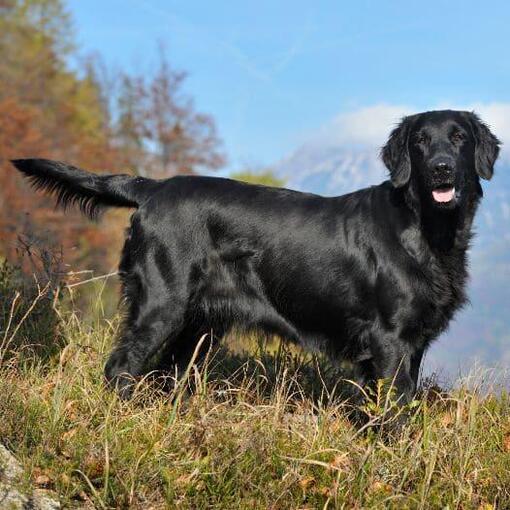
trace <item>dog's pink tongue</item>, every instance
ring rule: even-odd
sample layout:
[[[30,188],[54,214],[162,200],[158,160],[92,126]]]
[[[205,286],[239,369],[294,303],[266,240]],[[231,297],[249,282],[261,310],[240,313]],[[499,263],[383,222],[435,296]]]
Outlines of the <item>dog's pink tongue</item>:
[[[444,189],[433,190],[432,192],[434,200],[437,202],[441,202],[443,203],[451,201],[454,197],[455,192],[455,188],[453,186],[452,188]]]

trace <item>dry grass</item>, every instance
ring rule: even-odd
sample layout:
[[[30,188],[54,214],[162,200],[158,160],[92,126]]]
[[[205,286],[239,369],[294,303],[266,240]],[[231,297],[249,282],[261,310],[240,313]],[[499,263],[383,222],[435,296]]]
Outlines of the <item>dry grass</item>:
[[[66,506],[89,504],[92,508],[215,508],[219,509],[356,508],[510,508],[510,411],[507,393],[482,397],[476,390],[459,389],[448,394],[429,389],[411,410],[411,420],[399,438],[389,441],[376,429],[357,430],[346,418],[346,407],[335,384],[338,374],[323,360],[282,349],[274,351],[255,348],[249,357],[238,349],[223,350],[199,370],[190,366],[189,376],[170,394],[159,393],[150,382],[141,383],[132,402],[123,402],[103,387],[102,367],[118,327],[118,318],[110,322],[103,318],[88,326],[72,312],[59,312],[58,337],[64,339],[63,350],[43,359],[25,350],[8,353],[0,369],[0,438],[24,464],[28,483],[55,489]],[[384,405],[373,403],[367,411],[380,418]]]

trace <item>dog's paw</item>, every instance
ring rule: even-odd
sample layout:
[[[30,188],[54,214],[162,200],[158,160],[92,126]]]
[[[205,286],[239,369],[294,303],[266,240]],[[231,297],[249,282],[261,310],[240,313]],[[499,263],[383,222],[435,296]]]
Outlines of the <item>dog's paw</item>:
[[[135,378],[132,374],[127,353],[122,350],[117,350],[112,353],[105,366],[104,373],[107,386],[115,390],[121,399],[126,400],[131,399],[136,382]]]

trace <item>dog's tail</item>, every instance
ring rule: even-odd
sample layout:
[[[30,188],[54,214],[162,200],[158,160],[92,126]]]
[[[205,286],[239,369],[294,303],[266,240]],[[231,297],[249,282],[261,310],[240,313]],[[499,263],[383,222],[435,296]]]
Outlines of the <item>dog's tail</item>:
[[[146,178],[129,176],[124,174],[110,175],[103,175],[91,173],[64,163],[45,159],[19,159],[11,161],[14,166],[27,177],[35,189],[45,190],[57,198],[57,204],[65,209],[70,205],[77,204],[83,213],[92,219],[96,218],[101,209],[105,207],[137,207],[147,199],[158,185],[158,181]]]

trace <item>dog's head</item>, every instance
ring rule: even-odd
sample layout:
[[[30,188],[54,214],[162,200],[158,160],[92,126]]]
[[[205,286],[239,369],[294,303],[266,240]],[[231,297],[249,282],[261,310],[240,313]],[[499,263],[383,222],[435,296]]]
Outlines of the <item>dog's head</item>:
[[[494,165],[498,155],[500,142],[484,123],[474,113],[461,111],[444,110],[427,112],[406,117],[401,122],[393,131],[381,152],[382,160],[389,170],[391,182],[397,189],[414,184],[420,199],[435,208],[446,210],[454,209],[462,203],[463,197],[471,193],[481,193],[479,178],[491,179]]]

